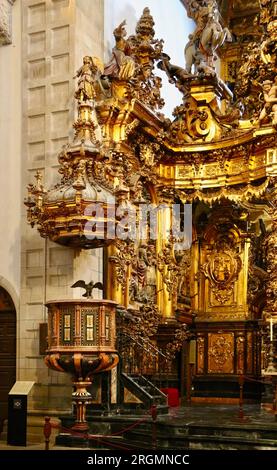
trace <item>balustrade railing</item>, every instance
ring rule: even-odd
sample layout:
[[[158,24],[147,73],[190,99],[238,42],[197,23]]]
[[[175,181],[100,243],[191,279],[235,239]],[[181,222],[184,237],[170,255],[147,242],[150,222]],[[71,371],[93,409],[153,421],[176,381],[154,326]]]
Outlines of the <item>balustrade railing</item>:
[[[118,334],[118,350],[122,363],[122,371],[130,375],[142,375],[146,377],[156,384],[159,387],[166,387],[167,385],[168,376],[171,372],[172,368],[172,360],[151,342],[150,340],[140,336],[135,337],[125,332],[121,331]]]

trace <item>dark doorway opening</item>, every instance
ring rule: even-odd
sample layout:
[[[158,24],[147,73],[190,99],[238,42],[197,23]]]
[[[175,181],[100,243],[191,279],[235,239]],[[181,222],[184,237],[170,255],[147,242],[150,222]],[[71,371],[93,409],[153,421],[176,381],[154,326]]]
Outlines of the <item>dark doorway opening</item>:
[[[16,380],[16,312],[14,304],[9,294],[4,288],[0,287],[0,432],[2,431],[4,420],[7,419],[8,413],[8,394]]]

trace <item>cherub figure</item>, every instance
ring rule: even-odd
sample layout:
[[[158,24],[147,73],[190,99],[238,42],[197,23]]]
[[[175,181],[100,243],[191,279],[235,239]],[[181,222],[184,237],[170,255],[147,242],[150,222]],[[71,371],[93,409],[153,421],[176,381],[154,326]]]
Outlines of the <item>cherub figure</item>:
[[[74,78],[79,77],[78,85],[78,89],[75,93],[75,97],[81,101],[92,100],[96,97],[95,87],[94,85],[98,78],[98,68],[94,62],[92,57],[86,55],[83,59],[83,64],[77,72]]]
[[[265,104],[261,112],[259,117],[259,121],[260,125],[261,125],[265,118],[268,116],[272,115],[272,124],[273,126],[277,126],[277,82],[276,84],[277,79],[276,77],[274,84],[271,80],[266,80],[262,83],[262,87]]]

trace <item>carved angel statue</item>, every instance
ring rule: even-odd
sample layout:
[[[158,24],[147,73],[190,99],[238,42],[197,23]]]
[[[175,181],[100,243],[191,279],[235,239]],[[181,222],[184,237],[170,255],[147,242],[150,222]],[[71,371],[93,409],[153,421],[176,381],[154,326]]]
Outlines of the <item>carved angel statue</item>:
[[[85,289],[86,292],[83,295],[83,297],[87,297],[89,299],[93,299],[92,292],[93,289],[96,289],[103,290],[103,285],[101,282],[97,282],[95,283],[92,281],[87,284],[86,284],[84,280],[80,280],[76,282],[70,287],[75,288],[79,287]]]
[[[272,117],[272,124],[273,126],[277,126],[277,76],[275,79],[275,83],[274,83],[270,80],[265,80],[262,85],[263,95],[265,104],[260,114],[259,119],[259,123],[262,124],[266,117]]]
[[[113,32],[115,38],[116,44],[112,52],[112,57],[109,63],[105,66],[104,73],[105,76],[109,76],[121,80],[127,80],[133,77],[136,68],[135,63],[131,56],[131,48],[129,42],[125,38],[127,34],[125,27],[126,23],[125,19]]]
[[[157,67],[165,72],[168,78],[170,83],[175,84],[179,84],[179,88],[186,82],[187,78],[191,77],[191,73],[187,71],[181,67],[173,64],[170,62],[170,58],[166,53],[162,53],[160,62],[158,62]]]
[[[215,53],[218,48],[226,41],[232,42],[232,36],[228,29],[221,26],[219,19],[219,12],[217,4],[215,0],[199,0],[201,1],[190,0],[188,7],[188,16],[196,21],[196,28],[192,35],[189,36],[189,41],[185,48],[186,70],[190,74],[192,65],[195,65],[196,72],[198,72],[198,66],[201,65],[201,72],[203,69],[204,65],[206,65],[205,73],[215,69],[214,65]]]
[[[99,70],[92,57],[86,55],[83,59],[83,64],[77,72],[75,78],[80,77],[78,81],[78,88],[75,93],[75,97],[80,101],[93,100],[96,96],[95,84],[99,77]]]

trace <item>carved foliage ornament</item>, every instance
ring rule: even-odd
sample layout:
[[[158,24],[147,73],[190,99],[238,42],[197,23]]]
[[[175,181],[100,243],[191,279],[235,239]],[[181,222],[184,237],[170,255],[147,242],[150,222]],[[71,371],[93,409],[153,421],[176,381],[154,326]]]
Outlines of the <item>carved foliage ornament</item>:
[[[143,339],[150,340],[156,333],[160,322],[161,314],[157,306],[154,302],[150,301],[146,304],[141,304],[137,310],[131,308],[127,311],[120,312],[121,316],[118,321],[118,329],[128,337],[127,342],[134,340],[139,340]]]
[[[114,286],[116,285],[116,281],[122,287],[122,291],[125,292],[126,288],[126,283],[128,268],[132,263],[132,261],[135,255],[135,250],[134,243],[132,242],[121,240],[115,240],[115,252],[109,259],[113,264],[113,270],[114,268],[113,277]]]
[[[198,334],[197,337],[197,373],[204,373],[205,361],[205,338],[202,336]]]
[[[266,288],[266,310],[272,315],[277,315],[277,298],[276,294],[277,284],[277,192],[275,189],[270,198],[270,208],[268,211],[271,217],[272,223],[271,229],[267,234],[265,242],[266,242],[266,250],[267,268],[268,278]],[[273,181],[276,187],[276,179],[274,179]]]
[[[114,30],[115,44],[110,61],[105,65],[104,74],[108,81],[113,97],[121,99],[132,98],[137,98],[145,104],[153,108],[162,108],[164,104],[164,100],[160,97],[160,91],[162,84],[161,78],[156,76],[153,72],[155,63],[160,57],[163,47],[163,40],[154,39],[155,32],[153,28],[154,21],[150,13],[149,8],[145,8],[136,28],[136,34],[131,36],[126,39],[127,33],[125,28],[126,24],[125,20]]]
[[[276,95],[276,72],[277,68],[276,59],[276,42],[277,36],[276,31],[277,13],[276,0],[260,0],[260,9],[259,25],[264,31],[262,39],[257,42],[249,43],[242,56],[241,67],[239,68],[235,90],[236,96],[243,102],[244,108],[244,117],[254,119],[261,125],[267,124],[271,121],[274,126],[277,122]]]
[[[0,0],[0,46],[2,45],[6,45],[11,44],[12,40],[11,32],[12,10],[12,6],[15,1],[16,0]]]
[[[174,338],[172,342],[171,342],[166,345],[166,349],[165,351],[168,357],[172,359],[176,353],[180,351],[184,343],[184,341],[191,339],[193,337],[193,333],[189,332],[186,324],[182,324],[180,327],[175,330]]]
[[[221,334],[209,334],[209,340],[208,363],[209,363],[208,370],[211,373],[232,373],[233,371],[234,339],[232,334]]]

